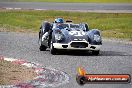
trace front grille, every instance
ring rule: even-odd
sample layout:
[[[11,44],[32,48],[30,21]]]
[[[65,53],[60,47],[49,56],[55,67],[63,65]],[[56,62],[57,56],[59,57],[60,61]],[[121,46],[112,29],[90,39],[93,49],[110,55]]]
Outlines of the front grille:
[[[84,42],[72,42],[71,45],[71,47],[78,48],[84,48],[88,47],[88,43]]]
[[[67,48],[69,46],[67,45],[62,45],[63,48]]]

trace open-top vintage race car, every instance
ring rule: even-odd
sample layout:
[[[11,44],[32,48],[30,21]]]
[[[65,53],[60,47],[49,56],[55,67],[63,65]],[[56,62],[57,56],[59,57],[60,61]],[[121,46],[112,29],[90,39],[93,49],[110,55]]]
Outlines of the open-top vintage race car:
[[[64,23],[63,19],[59,18],[58,17],[56,21],[56,18],[55,21],[52,23],[46,21],[42,22],[39,33],[39,37],[40,51],[44,51],[48,48],[50,48],[50,50],[51,54],[55,54],[59,53],[59,50],[81,50],[92,51],[93,56],[94,55],[98,55],[99,54],[101,45],[102,45],[102,41],[100,31],[97,29],[93,29],[89,30],[89,28],[87,24],[86,23],[82,23],[76,24],[72,23],[72,21],[67,21]],[[57,22],[58,19],[61,20]]]

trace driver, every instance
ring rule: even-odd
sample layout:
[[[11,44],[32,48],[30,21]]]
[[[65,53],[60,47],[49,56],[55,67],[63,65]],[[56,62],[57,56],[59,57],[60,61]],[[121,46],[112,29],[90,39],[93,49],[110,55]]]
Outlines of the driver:
[[[65,22],[64,21],[62,18],[56,18],[53,23],[53,30],[55,28],[59,28],[59,24],[60,25]]]
[[[56,27],[56,28],[63,29],[64,28],[62,23],[58,23]]]
[[[56,18],[54,22],[55,23],[64,23],[64,20],[61,18]]]
[[[54,21],[53,25],[53,29],[55,26],[62,27],[64,26],[60,26],[63,22],[64,24],[64,20],[61,18],[56,18]],[[48,31],[46,32],[45,33],[42,37],[42,41],[48,37],[49,35],[49,41],[50,41],[52,33],[52,30],[48,29],[50,30],[46,30]],[[59,27],[59,29],[60,29],[60,28]]]

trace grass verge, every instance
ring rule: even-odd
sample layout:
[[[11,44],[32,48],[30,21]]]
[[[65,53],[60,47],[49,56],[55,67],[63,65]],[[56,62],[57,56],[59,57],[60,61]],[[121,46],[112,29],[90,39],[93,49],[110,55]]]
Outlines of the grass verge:
[[[13,85],[14,84],[23,82],[31,80],[36,76],[36,74],[33,70],[33,69],[25,67],[26,66],[16,65],[18,64],[13,64],[7,61],[1,60],[0,61],[0,85]]]
[[[13,1],[17,1],[22,2],[20,1],[25,2],[67,2],[70,3],[68,2],[72,3],[76,2],[81,3],[132,3],[132,0],[11,0]],[[9,0],[8,0],[6,1],[11,1]]]
[[[95,28],[96,28],[102,31],[102,36],[105,37],[122,38],[126,38],[132,40],[132,24],[131,26],[132,20],[132,14],[124,13],[97,13],[79,12],[75,12],[57,11],[50,10],[46,11],[37,11],[29,10],[31,11],[25,10],[27,11],[21,10],[22,11],[16,10],[0,10],[0,31],[5,31],[30,32],[38,32],[39,30],[40,25],[43,20],[51,21],[52,22],[55,18],[60,17],[65,18],[63,19],[68,19],[73,20],[74,24],[75,23],[85,22],[89,24],[90,28],[90,29]]]

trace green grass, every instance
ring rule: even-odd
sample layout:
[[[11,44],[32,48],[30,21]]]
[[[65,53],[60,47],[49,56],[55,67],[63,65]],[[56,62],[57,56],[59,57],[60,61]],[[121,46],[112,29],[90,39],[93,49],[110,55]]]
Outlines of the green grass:
[[[132,0],[11,0],[14,1],[18,1],[31,2],[80,2],[78,3],[82,2],[86,3],[85,2],[89,3],[87,2],[100,3],[131,3],[132,1]]]
[[[5,10],[1,10],[0,13],[0,30],[3,31],[17,31],[21,32],[21,31],[25,32],[29,31],[34,32],[38,32],[39,30],[40,25],[43,20],[51,21],[52,22],[55,18],[60,17],[65,18],[63,19],[68,19],[73,20],[74,24],[75,23],[85,22],[89,24],[91,30],[93,28],[99,28],[97,29],[101,30],[103,36],[106,37],[123,38],[127,38],[132,40],[132,14],[123,13],[125,14],[117,13],[97,13],[79,12],[74,12],[56,11],[51,10],[49,11],[25,11]]]

